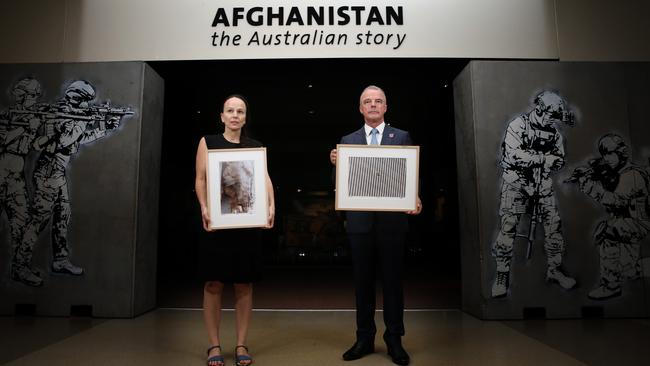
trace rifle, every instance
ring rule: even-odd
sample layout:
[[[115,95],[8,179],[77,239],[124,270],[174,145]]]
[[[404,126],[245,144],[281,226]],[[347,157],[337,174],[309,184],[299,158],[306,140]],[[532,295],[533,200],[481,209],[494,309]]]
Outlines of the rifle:
[[[539,204],[541,183],[542,167],[534,167],[533,170],[533,175],[534,179],[535,189],[534,193],[530,199],[530,202],[532,202],[532,209],[530,213],[530,218],[528,231],[527,235],[515,234],[516,237],[525,237],[527,241],[526,259],[530,259],[532,254],[533,244],[535,238],[536,228],[537,223],[539,214]]]
[[[101,116],[108,115],[122,116],[129,115],[133,115],[136,113],[128,108],[116,108],[110,106],[110,102],[106,102],[105,104],[95,105],[90,106],[84,109],[88,111],[93,114]]]
[[[130,116],[136,113],[128,108],[118,108],[112,107],[108,103],[96,106],[91,106],[77,110],[81,113],[74,113],[64,112],[60,110],[47,110],[43,111],[23,110],[19,110],[13,109],[9,110],[9,114],[26,115],[30,114],[43,117],[46,121],[47,124],[48,120],[61,119],[71,119],[85,121],[95,121],[104,120],[106,115],[120,116],[121,117],[126,115]],[[28,126],[30,122],[24,121],[9,121],[10,124],[18,126]]]
[[[588,179],[598,179],[603,176],[608,175],[608,167],[603,158],[590,159],[587,166],[576,167],[570,177],[564,180],[564,183],[578,183],[581,178],[585,177]]]
[[[596,158],[589,161],[587,166],[576,167],[570,177],[564,180],[565,183],[579,183],[584,178],[588,180],[596,181],[600,182],[605,189],[612,192],[618,184],[620,175],[618,171],[609,166],[602,157],[600,158]]]

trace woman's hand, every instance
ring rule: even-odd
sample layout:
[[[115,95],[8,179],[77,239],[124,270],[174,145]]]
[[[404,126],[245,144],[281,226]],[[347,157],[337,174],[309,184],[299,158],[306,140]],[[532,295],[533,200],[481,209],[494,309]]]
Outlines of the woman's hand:
[[[211,228],[211,220],[208,209],[206,206],[202,206],[201,209],[203,227],[205,231],[213,231],[215,230]]]
[[[274,204],[270,204],[268,208],[268,221],[266,226],[264,227],[267,229],[269,229],[273,227],[274,225],[275,211]]]

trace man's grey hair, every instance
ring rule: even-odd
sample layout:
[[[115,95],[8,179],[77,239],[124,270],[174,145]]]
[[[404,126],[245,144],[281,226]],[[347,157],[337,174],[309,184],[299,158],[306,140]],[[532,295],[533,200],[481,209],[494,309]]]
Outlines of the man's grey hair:
[[[385,101],[386,99],[386,94],[383,89],[377,86],[373,85],[368,85],[368,86],[364,88],[360,96],[361,96],[368,90],[375,90],[380,91],[384,96]]]

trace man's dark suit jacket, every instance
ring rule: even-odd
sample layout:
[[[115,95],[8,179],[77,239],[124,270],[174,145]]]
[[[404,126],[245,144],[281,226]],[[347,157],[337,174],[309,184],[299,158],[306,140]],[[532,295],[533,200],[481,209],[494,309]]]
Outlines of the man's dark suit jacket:
[[[399,212],[380,212],[358,211],[346,211],[347,224],[346,227],[346,232],[350,234],[370,233],[375,225],[377,232],[404,233],[408,230],[408,220],[406,214]],[[412,141],[408,132],[390,126],[386,123],[383,133],[380,145],[412,145]],[[352,133],[341,138],[340,144],[353,144],[366,145],[367,143],[364,127]]]

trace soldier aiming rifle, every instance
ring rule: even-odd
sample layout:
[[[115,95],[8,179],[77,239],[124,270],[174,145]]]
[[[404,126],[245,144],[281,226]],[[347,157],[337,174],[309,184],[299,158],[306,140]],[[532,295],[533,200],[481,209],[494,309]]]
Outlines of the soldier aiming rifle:
[[[647,237],[650,227],[650,202],[648,197],[650,184],[650,176],[648,169],[632,163],[624,140],[616,134],[606,134],[599,140],[598,147],[600,157],[589,161],[587,166],[576,168],[572,174],[565,182],[577,184],[579,190],[597,202],[603,205],[608,214],[607,218],[598,224],[594,233],[594,239],[599,248],[600,261],[599,266],[600,277],[598,285],[587,294],[589,298],[595,300],[605,300],[620,296],[625,281],[638,279],[641,275],[640,252],[640,241]]]
[[[108,104],[96,106],[88,105],[96,96],[94,87],[86,81],[80,80],[71,83],[66,89],[63,99],[38,115],[45,120],[44,127],[34,143],[34,148],[40,152],[33,175],[35,190],[32,218],[24,234],[24,242],[30,249],[34,246],[40,233],[51,218],[51,239],[53,250],[52,272],[76,276],[84,274],[83,268],[72,263],[70,259],[70,251],[67,236],[71,215],[66,169],[72,157],[82,145],[90,143],[104,137],[119,127],[121,118],[134,114],[128,108],[111,108]]]
[[[8,221],[12,248],[10,276],[14,280],[30,286],[42,286],[42,280],[39,272],[32,268],[32,251],[30,246],[24,243],[23,236],[30,219],[30,211],[26,186],[25,167],[25,159],[35,139],[42,120],[37,113],[45,107],[36,103],[37,99],[41,96],[41,85],[35,78],[25,78],[18,81],[13,87],[11,93],[14,99],[11,109],[20,113],[0,112],[0,215],[4,210]]]

